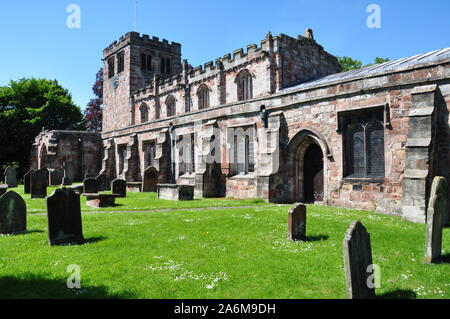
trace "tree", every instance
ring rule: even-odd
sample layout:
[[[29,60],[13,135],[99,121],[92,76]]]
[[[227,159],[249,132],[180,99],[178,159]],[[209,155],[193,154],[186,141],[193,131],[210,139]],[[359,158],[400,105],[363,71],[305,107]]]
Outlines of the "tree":
[[[339,62],[341,66],[342,72],[361,68],[363,66],[361,61],[352,59],[352,58],[345,56],[343,57],[337,57]],[[377,57],[374,59],[374,63],[369,63],[371,64],[364,65],[364,67],[368,67],[377,64],[385,63],[391,60],[388,58],[383,58]]]
[[[92,88],[93,92],[96,97],[90,100],[84,112],[84,118],[86,129],[89,131],[102,131],[102,117],[103,95],[103,69],[101,68],[96,75],[96,80]]]
[[[82,128],[82,113],[79,107],[75,105],[68,90],[64,88],[55,80],[28,78],[24,78],[17,81],[10,81],[7,86],[0,87],[0,126],[2,130],[0,137],[1,152],[0,153],[0,165],[14,162],[18,162],[20,174],[28,169],[31,146],[35,138],[44,127],[49,130],[56,129],[78,129]]]
[[[355,69],[358,69],[362,67],[362,62],[358,60],[355,60],[347,56],[343,56],[345,57],[337,57],[338,59],[338,61],[341,66],[342,73],[343,72],[344,72]]]

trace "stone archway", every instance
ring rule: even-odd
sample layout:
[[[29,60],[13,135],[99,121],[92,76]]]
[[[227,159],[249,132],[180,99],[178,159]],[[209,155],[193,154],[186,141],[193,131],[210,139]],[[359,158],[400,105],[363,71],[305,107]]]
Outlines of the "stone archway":
[[[143,182],[142,191],[145,192],[156,192],[157,188],[159,173],[156,169],[156,168],[152,166],[147,168],[146,168],[144,172]]]
[[[301,129],[289,142],[288,147],[286,169],[286,183],[288,190],[289,201],[294,202],[327,202],[327,171],[328,163],[327,158],[331,157],[328,146],[324,138],[316,131],[309,129]]]

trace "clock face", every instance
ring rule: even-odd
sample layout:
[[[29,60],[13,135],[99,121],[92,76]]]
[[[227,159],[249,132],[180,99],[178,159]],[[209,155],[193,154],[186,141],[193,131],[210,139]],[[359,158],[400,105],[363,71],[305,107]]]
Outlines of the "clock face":
[[[112,86],[114,89],[118,89],[117,88],[119,85],[119,80],[117,76],[114,76],[112,79]]]

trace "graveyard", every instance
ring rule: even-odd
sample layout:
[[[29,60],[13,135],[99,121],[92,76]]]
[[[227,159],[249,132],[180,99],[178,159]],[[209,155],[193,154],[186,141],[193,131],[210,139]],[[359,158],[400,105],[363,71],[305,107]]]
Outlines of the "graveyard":
[[[0,235],[0,298],[259,298],[283,298],[292,299],[315,298],[347,298],[344,265],[343,240],[352,222],[361,221],[370,236],[373,263],[380,266],[380,287],[375,290],[375,298],[402,298],[411,299],[450,297],[450,228],[444,228],[442,235],[442,256],[440,263],[428,264],[424,262],[426,235],[426,225],[407,222],[396,216],[381,215],[371,212],[318,205],[307,205],[303,217],[306,222],[295,229],[306,233],[295,241],[295,235],[288,235],[288,213],[293,206],[286,204],[270,204],[257,199],[195,199],[191,201],[173,201],[158,199],[156,193],[127,192],[125,198],[117,198],[115,207],[93,208],[86,205],[86,198],[79,196],[82,224],[82,238],[68,245],[50,245],[48,225],[53,212],[47,216],[47,200],[60,187],[47,187],[47,198],[31,198],[31,194],[25,194],[23,185],[7,189],[20,195],[26,204],[26,232],[10,235]],[[69,289],[66,284],[68,265],[78,265],[81,270],[81,288]],[[65,207],[59,199],[58,207]]]

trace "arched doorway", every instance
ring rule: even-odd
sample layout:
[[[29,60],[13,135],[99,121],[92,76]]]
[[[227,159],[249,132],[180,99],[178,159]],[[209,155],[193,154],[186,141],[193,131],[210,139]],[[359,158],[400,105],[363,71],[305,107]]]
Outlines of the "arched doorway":
[[[321,148],[317,144],[313,143],[307,148],[305,152],[303,162],[304,160],[303,169],[304,167],[303,179],[304,201],[308,203],[320,202],[323,201],[324,195],[324,171],[323,154]]]
[[[290,140],[288,144],[286,157],[286,163],[284,170],[286,189],[285,201],[290,202],[304,202],[309,203],[320,202],[327,203],[328,198],[327,193],[327,177],[328,161],[332,159],[331,153],[325,138],[318,132],[309,128],[303,128],[296,133]]]

